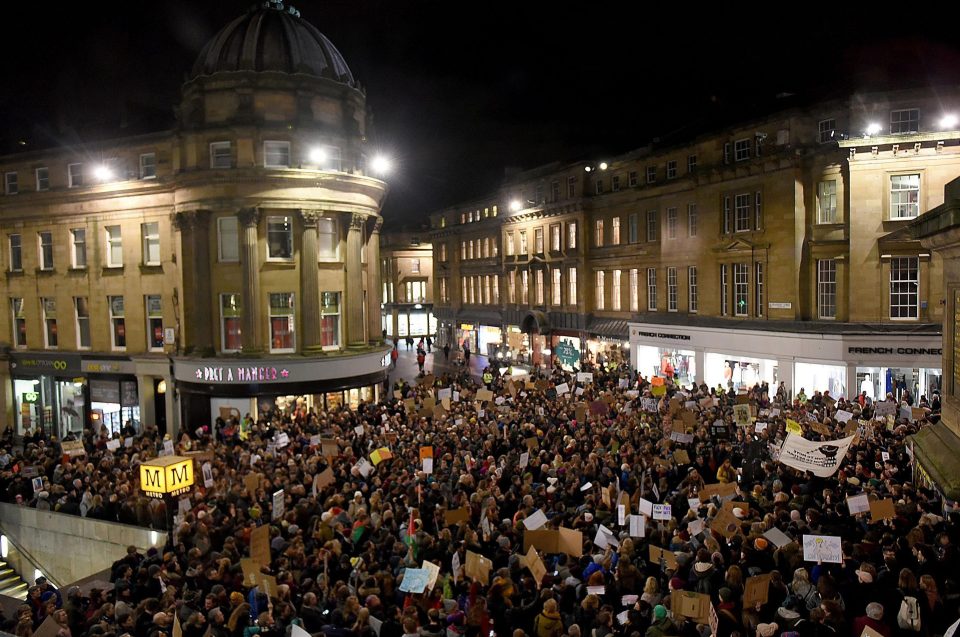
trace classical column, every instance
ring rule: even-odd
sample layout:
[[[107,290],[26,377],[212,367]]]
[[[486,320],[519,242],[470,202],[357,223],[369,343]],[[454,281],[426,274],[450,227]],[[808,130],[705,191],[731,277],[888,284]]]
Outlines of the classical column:
[[[363,304],[364,300],[362,280],[361,252],[362,246],[362,230],[366,219],[365,215],[353,213],[351,217],[346,246],[346,277],[347,285],[344,292],[345,298],[347,335],[347,344],[353,346],[361,346],[366,344],[365,332],[363,318]]]
[[[301,283],[301,298],[300,302],[302,330],[300,336],[304,350],[316,350],[321,348],[320,333],[320,305],[318,259],[318,230],[317,226],[320,212],[315,210],[301,210],[300,214],[303,225],[302,243],[300,267]]]
[[[174,218],[174,225],[179,232],[182,253],[183,291],[183,307],[184,317],[190,320],[183,320],[183,342],[185,349],[191,352],[205,352],[214,348],[213,335],[213,322],[217,314],[211,306],[212,300],[210,257],[209,215],[204,211],[178,212]]]
[[[259,273],[258,238],[258,224],[260,216],[259,210],[255,208],[243,208],[237,213],[242,230],[240,254],[241,258],[243,291],[241,299],[242,317],[242,344],[244,352],[258,352],[262,350],[262,340],[261,335],[265,330],[261,323],[262,312]]]
[[[381,308],[381,295],[380,246],[380,233],[383,223],[383,217],[377,217],[367,242],[367,307],[368,339],[373,342],[380,342],[382,335]]]

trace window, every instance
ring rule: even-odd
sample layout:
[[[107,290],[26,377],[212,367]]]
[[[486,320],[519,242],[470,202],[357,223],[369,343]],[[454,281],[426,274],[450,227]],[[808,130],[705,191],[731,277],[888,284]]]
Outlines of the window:
[[[514,232],[508,232],[506,236],[506,256],[513,256],[515,252],[514,236]]]
[[[577,247],[577,222],[571,222],[567,224],[568,236],[568,245],[567,243],[568,250],[575,250]]]
[[[500,291],[499,286],[499,275],[492,275],[492,303],[497,304],[500,302],[499,295]]]
[[[621,219],[618,215],[612,218],[612,226],[611,228],[612,232],[611,245],[618,245],[621,243],[620,238],[620,227]]]
[[[521,296],[520,302],[523,304],[529,304],[529,274],[527,270],[523,270],[520,272],[521,286],[520,292]]]
[[[236,215],[217,218],[218,248],[218,260],[221,262],[239,262],[239,223]]]
[[[611,297],[611,309],[615,311],[620,311],[621,307],[621,270],[618,269],[613,271]]]
[[[723,163],[728,164],[732,162],[732,143],[726,142],[723,147]]]
[[[616,192],[620,191],[620,175],[615,175],[611,177],[612,191]]]
[[[77,345],[78,349],[88,349],[91,347],[90,324],[90,317],[87,297],[74,297],[74,303],[77,339]]]
[[[508,294],[508,303],[516,303],[516,273],[512,272],[507,274]]]
[[[890,134],[916,133],[919,129],[919,109],[903,109],[901,110],[892,110],[890,114]]]
[[[721,264],[720,269],[720,276],[721,280],[720,285],[720,291],[721,299],[720,297],[721,315],[726,317],[729,313],[728,302],[729,297],[728,266],[725,264]]]
[[[39,256],[40,270],[53,270],[54,266],[53,259],[53,245],[52,232],[47,231],[38,233]]]
[[[678,221],[677,208],[673,207],[674,208],[668,208],[666,212],[667,220],[667,239],[677,239],[677,227]]]
[[[121,226],[105,226],[107,249],[107,267],[123,267],[123,256]]]
[[[233,293],[220,294],[221,334],[221,348],[223,352],[239,352],[242,348],[242,315],[240,295]]]
[[[551,251],[558,252],[562,250],[561,240],[561,224],[552,224],[550,227],[550,231]]]
[[[748,310],[749,271],[746,263],[736,263],[734,266],[734,296],[735,306],[734,310],[736,316],[747,316]]]
[[[126,349],[125,316],[124,296],[108,296],[108,304],[110,316],[111,336],[111,345],[113,349]]]
[[[535,254],[543,254],[544,250],[544,245],[543,228],[539,227],[534,230],[535,250]]]
[[[820,319],[832,319],[836,318],[836,296],[837,292],[836,263],[835,259],[821,259],[817,261],[817,291],[818,315]]]
[[[13,332],[12,336],[14,346],[20,348],[25,348],[27,345],[26,318],[25,314],[24,301],[23,297],[13,297],[11,300],[12,322]]]
[[[535,200],[534,198],[536,204],[542,204],[545,202],[544,195],[544,189],[542,184],[537,184],[535,192]]]
[[[291,217],[268,217],[267,222],[267,255],[268,259],[293,259],[293,226]]]
[[[9,250],[9,255],[10,259],[9,264],[9,268],[11,272],[18,272],[22,271],[22,253],[21,234],[12,234],[8,236]]]
[[[152,179],[156,177],[156,157],[155,153],[145,153],[139,155],[139,173],[140,179]]]
[[[677,178],[677,160],[668,160],[666,166],[666,177],[668,180]]]
[[[602,179],[597,179],[595,183],[595,194],[599,194],[598,195],[603,193],[603,183]]]
[[[210,144],[210,167],[213,169],[228,169],[232,167],[233,160],[232,155],[231,142],[227,141],[215,142]]]
[[[560,184],[559,180],[553,180],[551,183],[551,202],[555,202],[559,201],[560,197]]]
[[[342,155],[340,147],[327,145],[323,146],[319,149],[318,156],[311,155],[310,159],[310,163],[316,165],[318,169],[323,170],[335,171],[339,172],[342,171]]]
[[[339,348],[341,345],[340,323],[341,309],[341,292],[322,292],[321,297],[320,344],[325,348]]]
[[[658,240],[658,211],[652,210],[647,212],[646,218],[647,216],[646,240],[649,242],[654,242]]]
[[[437,245],[438,253],[438,260],[441,262],[447,262],[447,243],[441,243]]]
[[[890,219],[912,219],[919,215],[920,174],[911,174],[909,175],[892,175],[890,183]]]
[[[143,264],[151,266],[159,266],[161,261],[160,252],[159,222],[150,222],[141,224],[141,231],[143,250]]]
[[[35,172],[36,178],[36,187],[37,191],[44,191],[49,190],[49,171],[47,167],[38,167]]]
[[[818,138],[820,143],[826,143],[834,140],[836,132],[836,119],[827,119],[819,121],[818,126]]]
[[[596,219],[595,222],[595,245],[598,247],[602,247],[604,244],[604,223],[602,219]]]
[[[83,186],[83,165],[80,163],[68,164],[68,188],[74,188]]]
[[[631,244],[639,242],[639,213],[631,213],[628,218],[628,240]]]
[[[697,313],[698,311],[697,276],[697,266],[688,266],[688,311],[691,313]]]
[[[448,280],[445,276],[439,279],[439,285],[440,301],[443,303],[449,303]]]
[[[528,255],[527,235],[526,231],[519,231],[519,254],[524,255]]]
[[[697,166],[697,154],[690,154],[687,158],[687,172],[690,174],[696,172]]]
[[[630,310],[633,312],[639,312],[639,273],[638,269],[630,269],[630,276],[629,284],[630,292]]]
[[[577,292],[577,271],[576,267],[570,267],[568,270],[568,305],[578,305]]]
[[[656,166],[648,166],[646,169],[646,183],[651,184],[655,183],[657,175],[657,170]]]
[[[554,306],[558,306],[562,305],[561,296],[562,283],[561,278],[561,271],[559,268],[555,268],[551,271],[552,281],[552,303]]]
[[[647,300],[648,302],[647,307],[648,311],[657,311],[657,291],[656,268],[647,268]]]
[[[754,229],[759,231],[762,227],[762,194],[760,191],[756,191],[754,195]]]
[[[71,253],[71,267],[79,269],[85,268],[87,264],[85,228],[76,228],[70,230],[72,248]]]
[[[10,195],[14,195],[18,194],[18,172],[7,172],[4,177],[5,189],[5,194]]]
[[[698,212],[696,203],[692,203],[687,205],[688,211],[688,237],[696,237],[698,230]]]
[[[426,281],[421,280],[419,281],[409,281],[405,282],[404,290],[405,292],[405,302],[410,303],[421,303],[425,301],[426,295]]]
[[[164,346],[162,306],[161,296],[157,295],[146,295],[145,300],[146,328],[147,342],[148,349],[152,351],[162,351]]]
[[[264,141],[264,167],[271,168],[290,168],[290,142],[286,141]]]
[[[764,277],[763,262],[756,262],[754,267],[755,273],[755,315],[758,317],[763,317],[764,313]]]
[[[293,352],[295,348],[295,322],[294,293],[269,293],[270,346],[271,352]]]
[[[421,272],[421,264],[420,259],[411,259],[411,273],[418,274]]]
[[[729,234],[732,229],[732,220],[731,201],[729,196],[725,196],[723,200],[722,225],[724,234]]]
[[[749,138],[745,139],[741,139],[734,142],[734,151],[735,161],[742,161],[750,159],[750,149],[751,143]]]
[[[630,187],[634,187],[638,185],[638,171],[630,171],[628,174],[628,184]]]
[[[570,176],[567,180],[567,198],[574,198],[576,195],[576,177]]]
[[[668,311],[675,312],[678,310],[678,290],[677,271],[676,267],[668,267],[667,270]]]
[[[735,198],[735,228],[736,232],[750,231],[751,214],[750,216],[751,209],[750,194],[738,194]]]
[[[919,299],[919,257],[893,257],[890,262],[890,319],[918,319]]]
[[[50,297],[40,298],[42,321],[44,329],[44,344],[45,348],[52,349],[58,347],[58,336],[56,312],[56,302],[55,298]]]
[[[818,214],[817,221],[821,224],[831,224],[837,222],[837,182],[834,180],[822,181],[818,183],[817,206]]]
[[[596,274],[596,310],[605,310],[605,291],[604,287],[605,281],[604,271],[598,271]]]
[[[544,287],[544,274],[542,269],[538,269],[536,272],[535,283],[536,281],[536,303],[539,305],[543,305],[545,296]]]

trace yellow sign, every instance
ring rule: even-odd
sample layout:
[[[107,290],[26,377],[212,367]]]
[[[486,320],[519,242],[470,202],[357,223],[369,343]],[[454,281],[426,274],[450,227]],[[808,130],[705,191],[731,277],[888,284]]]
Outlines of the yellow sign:
[[[788,418],[786,421],[787,426],[786,428],[788,432],[797,435],[802,435],[802,429],[801,425],[797,422]]]
[[[167,494],[177,495],[186,491],[194,484],[194,468],[192,458],[186,458],[179,456],[165,456],[148,461],[140,466],[140,474],[141,490],[149,497],[162,497]]]
[[[473,324],[461,324],[460,329],[464,331],[471,331],[475,328]]]

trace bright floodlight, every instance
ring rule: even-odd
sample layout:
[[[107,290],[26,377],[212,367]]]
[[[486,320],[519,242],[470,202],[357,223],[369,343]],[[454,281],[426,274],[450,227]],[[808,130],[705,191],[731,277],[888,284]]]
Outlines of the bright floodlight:
[[[590,172],[592,171],[592,167],[588,165],[589,166],[585,166],[584,170],[589,173]]]
[[[511,211],[519,211],[522,207],[522,205],[520,201],[516,199],[515,199],[510,202],[509,206]]]
[[[607,170],[608,166],[609,165],[605,162],[601,162],[598,167],[602,170]]]
[[[383,155],[379,155],[374,157],[371,163],[372,170],[381,175],[389,173],[392,167],[390,159]]]
[[[878,134],[881,130],[880,124],[874,122],[869,124],[866,129],[866,133],[871,136]]]
[[[113,175],[112,171],[108,166],[104,165],[100,165],[94,168],[94,177],[99,181],[107,181],[112,179]]]
[[[324,162],[326,158],[326,154],[323,148],[319,147],[315,147],[310,150],[309,155],[309,159],[312,164],[316,164],[318,165]]]
[[[953,114],[947,114],[942,117],[940,121],[940,125],[941,129],[947,130],[956,129],[958,122],[958,117]]]

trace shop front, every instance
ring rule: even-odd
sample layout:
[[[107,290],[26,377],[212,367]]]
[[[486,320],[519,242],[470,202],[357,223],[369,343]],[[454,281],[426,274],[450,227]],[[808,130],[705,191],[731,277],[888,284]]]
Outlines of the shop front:
[[[794,395],[802,389],[809,396],[815,391],[829,391],[834,396],[852,397],[864,390],[876,397],[885,395],[888,375],[895,393],[899,383],[917,398],[940,387],[942,376],[940,367],[941,339],[939,335],[907,333],[835,334],[648,324],[632,323],[630,327],[630,362],[641,374],[666,375],[672,369],[679,382],[686,384],[696,381],[714,387],[742,389],[766,382],[772,394],[781,382],[788,393]]]
[[[437,335],[437,321],[429,308],[421,306],[403,306],[384,310],[382,326],[389,337],[403,338],[408,336],[413,337],[424,337],[428,335]]]
[[[144,422],[151,425],[165,420],[165,404],[153,405],[154,385],[148,391],[140,391],[143,384],[153,379],[146,368],[128,358],[96,358],[73,354],[44,353],[11,353],[10,358],[10,372],[13,388],[15,430],[16,436],[41,429],[46,435],[61,438],[69,434],[79,434],[87,426],[99,431],[103,428],[111,434],[120,433],[125,427],[139,433]],[[142,411],[149,400],[150,413],[146,418]]]
[[[500,350],[503,342],[503,334],[500,326],[486,325],[477,325],[477,352],[488,357],[495,357]]]
[[[580,368],[582,359],[582,351],[583,343],[582,339],[572,333],[557,331],[551,335],[551,348],[554,360],[566,371],[570,372]]]
[[[377,401],[382,396],[390,362],[389,349],[366,354],[317,358],[223,359],[174,359],[174,375],[180,396],[181,415],[186,427],[212,426],[218,417],[242,419],[249,415],[255,418],[274,412],[291,414],[297,411],[325,411],[344,407],[357,408],[361,403]]]

